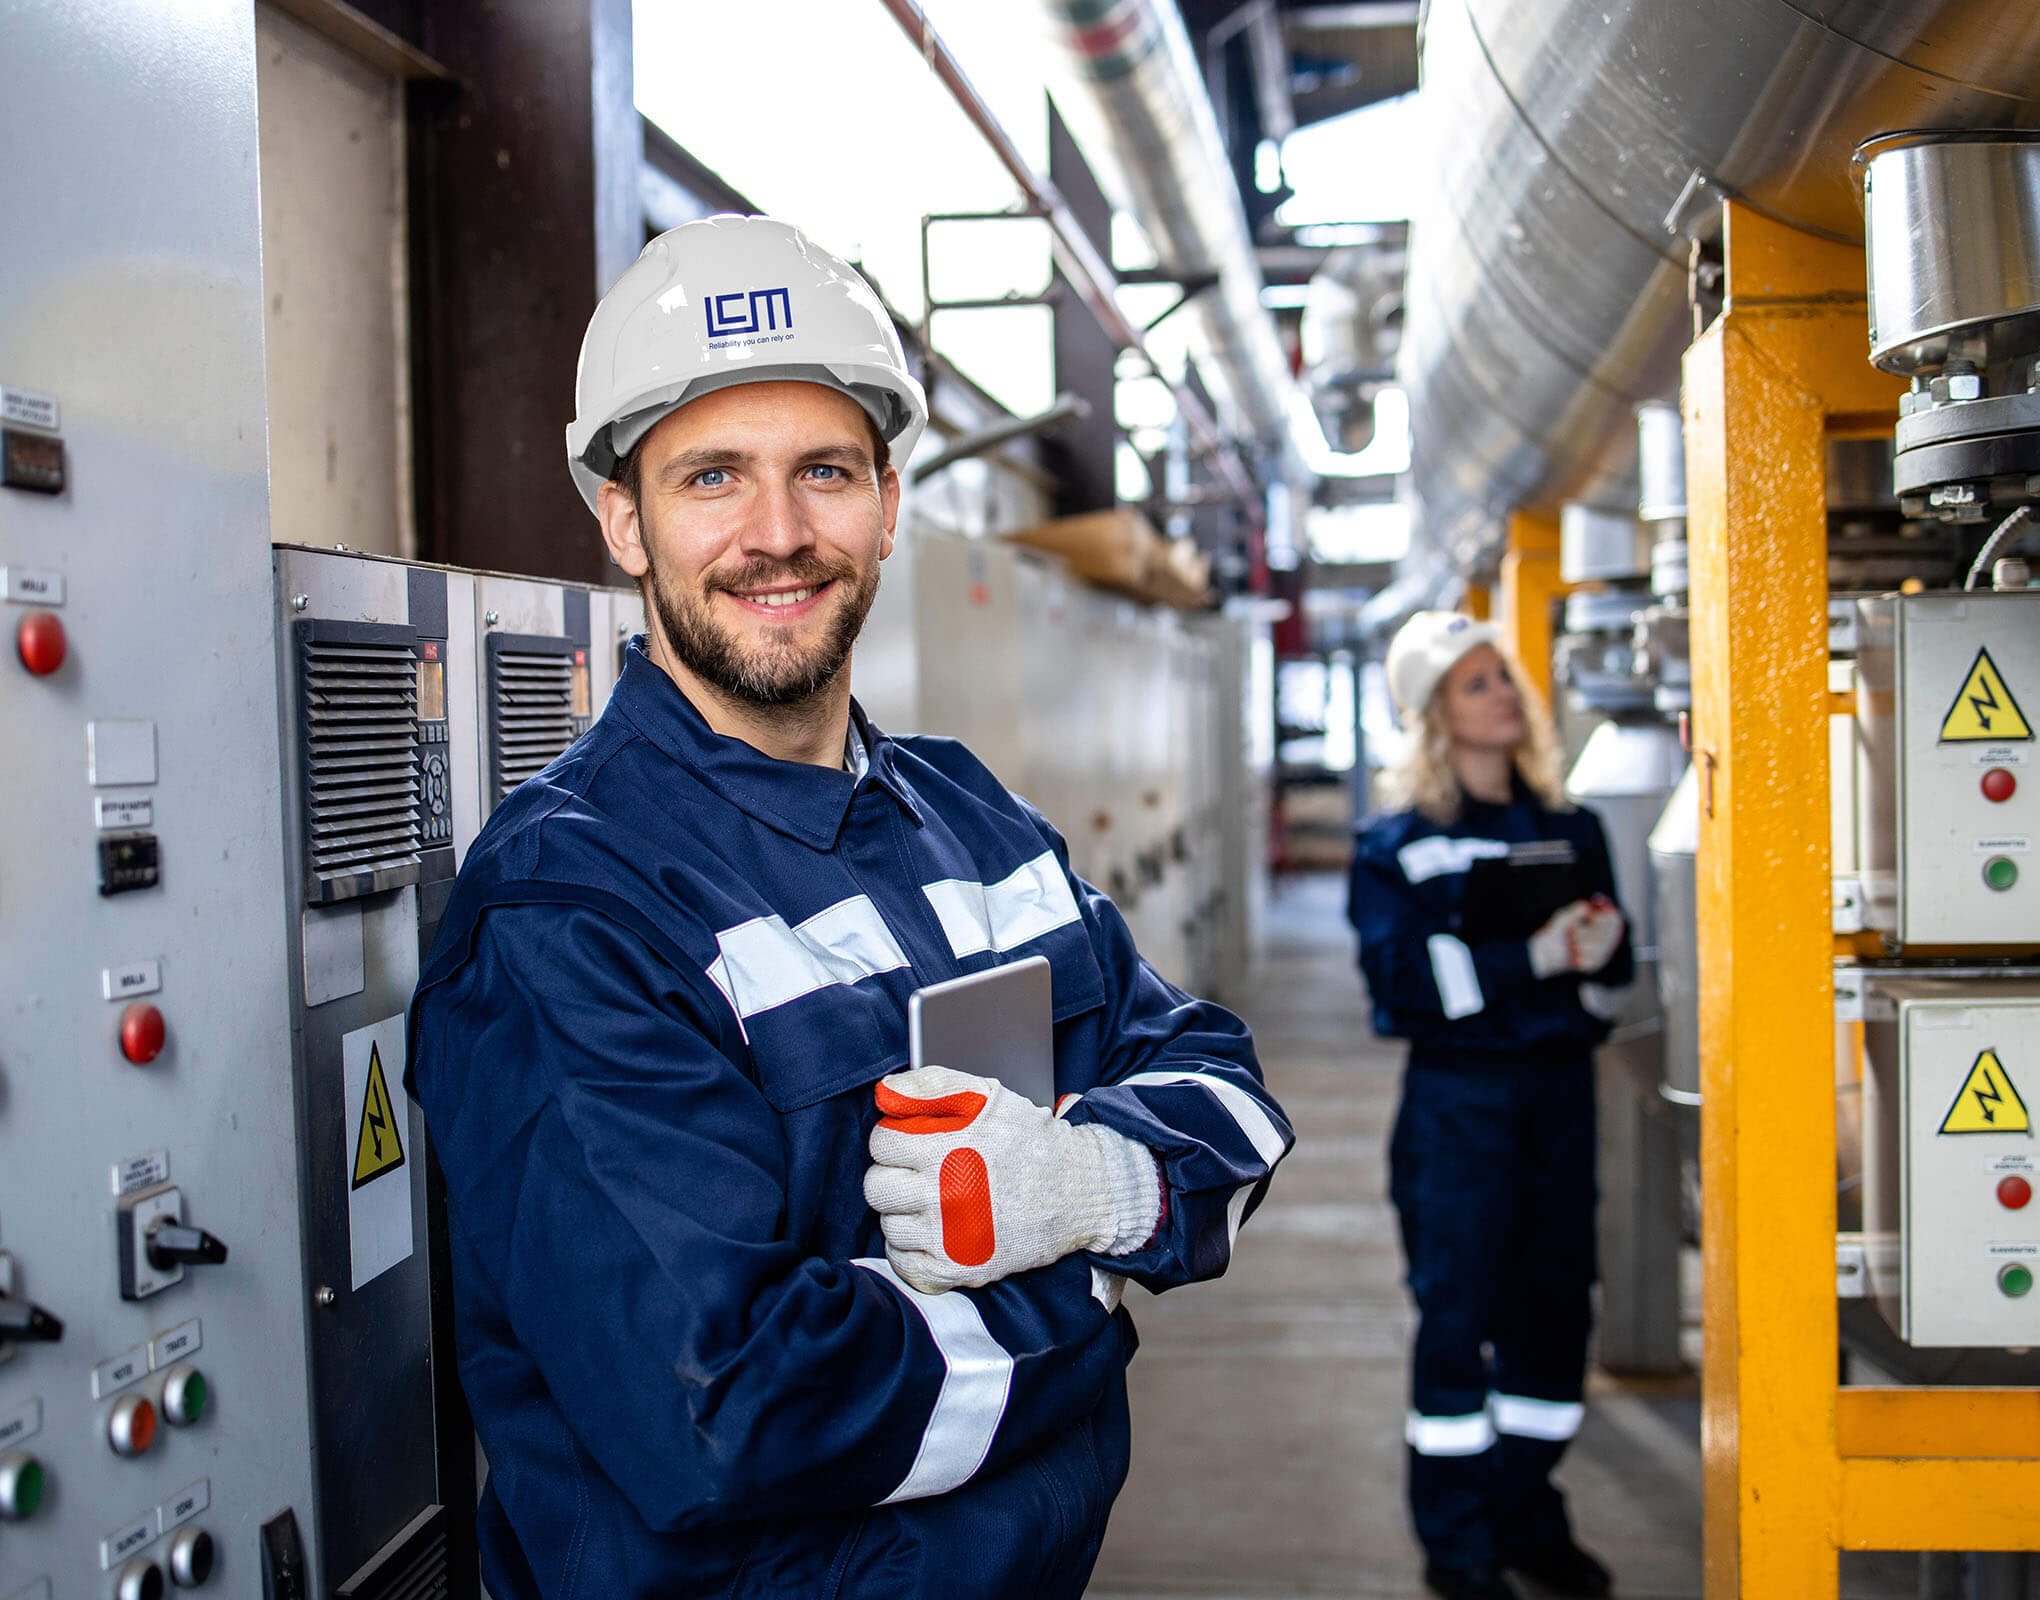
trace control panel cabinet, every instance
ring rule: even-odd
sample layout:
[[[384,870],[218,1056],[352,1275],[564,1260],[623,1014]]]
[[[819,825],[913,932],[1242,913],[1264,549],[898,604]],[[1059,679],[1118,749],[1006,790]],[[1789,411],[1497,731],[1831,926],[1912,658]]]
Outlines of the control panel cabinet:
[[[1859,601],[1856,718],[1858,832],[1868,925],[1897,947],[1930,946],[2011,952],[2040,951],[2040,861],[2033,848],[2040,831],[2040,766],[2035,763],[2040,713],[2040,592],[1951,592],[1882,596]]]
[[[298,1172],[271,601],[253,8],[111,0],[94,8],[8,7],[4,27],[9,125],[32,132],[9,160],[7,247],[0,255],[0,830],[0,1596],[47,1600],[181,1593],[235,1600],[314,1593],[299,1580],[317,1558],[305,1348],[311,1307],[297,1222]]]
[[[1886,1319],[1914,1347],[2028,1348],[2040,1344],[2040,1145],[2040,972],[2019,977],[1951,978],[1877,976],[1865,982],[1865,1230],[1872,1293]]]
[[[309,1294],[320,1593],[365,1594],[393,1582],[427,1592],[472,1593],[473,1457],[454,1372],[450,1325],[433,1311],[448,1300],[442,1201],[420,1118],[404,1091],[407,1005],[456,868],[456,844],[478,824],[471,575],[352,553],[281,547],[273,553],[293,1039],[302,1179],[301,1220]]]

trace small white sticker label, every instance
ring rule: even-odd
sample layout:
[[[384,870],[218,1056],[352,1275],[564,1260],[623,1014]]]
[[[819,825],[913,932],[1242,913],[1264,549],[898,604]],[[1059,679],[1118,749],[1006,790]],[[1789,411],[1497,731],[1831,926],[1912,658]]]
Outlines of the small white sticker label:
[[[153,800],[147,796],[131,798],[96,796],[94,800],[95,825],[102,830],[146,829],[153,826]]]
[[[2021,835],[1986,836],[1977,840],[1974,851],[1979,854],[2020,854],[2029,853],[2031,849],[2031,836]]]
[[[155,722],[151,720],[111,719],[87,722],[88,781],[95,787],[120,787],[154,785],[158,778]]]
[[[2010,744],[1982,745],[1972,753],[1973,764],[1981,767],[2000,766],[2023,767],[2029,764],[2029,751],[2024,745]]]
[[[65,578],[60,572],[0,566],[0,594],[9,602],[61,608],[65,600]]]
[[[157,1524],[161,1534],[167,1534],[207,1510],[210,1503],[208,1479],[202,1479],[181,1490],[157,1509]]]
[[[149,960],[102,970],[102,992],[105,999],[111,1001],[158,993],[162,988],[159,960]]]
[[[2019,1258],[2040,1257],[2040,1241],[1991,1241],[1986,1245],[1987,1254],[1993,1258]]]
[[[2040,1167],[2040,1163],[2034,1156],[2021,1153],[1996,1155],[1987,1161],[1987,1170],[1994,1173],[2030,1173]]]
[[[60,414],[57,400],[51,396],[0,385],[0,421],[54,431],[59,429]]]
[[[28,1586],[7,1597],[7,1600],[51,1600],[52,1592],[50,1580],[45,1577],[31,1582]]]
[[[131,1385],[147,1375],[149,1370],[147,1345],[139,1345],[101,1363],[93,1369],[92,1391],[94,1399],[103,1399],[116,1392]]]
[[[0,1414],[0,1450],[12,1449],[32,1438],[40,1431],[42,1424],[42,1404],[39,1397]]]
[[[156,1337],[150,1345],[150,1363],[152,1370],[159,1370],[197,1353],[202,1348],[202,1328],[200,1320],[192,1319]]]
[[[170,1164],[167,1149],[157,1149],[127,1159],[112,1167],[112,1188],[116,1198],[123,1198],[139,1190],[168,1182],[170,1178]]]
[[[109,1535],[100,1542],[100,1558],[102,1570],[111,1570],[154,1542],[157,1536],[157,1519],[153,1511]]]

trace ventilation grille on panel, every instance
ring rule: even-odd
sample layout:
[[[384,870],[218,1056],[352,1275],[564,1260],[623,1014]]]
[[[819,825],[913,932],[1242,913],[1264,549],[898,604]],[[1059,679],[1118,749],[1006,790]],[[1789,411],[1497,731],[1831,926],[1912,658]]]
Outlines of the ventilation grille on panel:
[[[447,1541],[447,1512],[435,1504],[423,1510],[358,1571],[335,1588],[335,1600],[443,1600],[450,1592]]]
[[[320,904],[416,882],[420,863],[419,784],[417,757],[417,659],[410,629],[392,625],[311,621],[299,625],[300,711],[306,899]]]
[[[574,645],[568,639],[545,636],[491,635],[487,640],[490,702],[490,758],[493,803],[500,803],[508,794],[562,753],[587,726],[587,718],[576,714]]]

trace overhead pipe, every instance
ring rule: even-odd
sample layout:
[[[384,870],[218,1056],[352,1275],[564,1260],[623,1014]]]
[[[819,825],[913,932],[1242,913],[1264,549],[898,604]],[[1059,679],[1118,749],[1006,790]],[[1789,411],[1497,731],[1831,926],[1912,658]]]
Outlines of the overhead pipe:
[[[1182,382],[1169,379],[1147,348],[1142,331],[1118,308],[1113,270],[1091,242],[1069,205],[1046,176],[1036,173],[973,85],[916,0],[880,0],[1021,190],[1028,208],[1047,223],[1057,264],[1109,336],[1121,349],[1133,352],[1169,387],[1197,454],[1207,459],[1212,470],[1250,514],[1259,517],[1260,494],[1243,460],[1201,399]]]
[[[1291,440],[1298,391],[1272,320],[1260,301],[1263,279],[1217,121],[1179,13],[1169,0],[1047,0],[1107,126],[1132,191],[1135,213],[1170,269],[1185,275],[1216,273],[1219,282],[1195,303],[1223,385],[1235,407],[1270,452],[1295,458]]]

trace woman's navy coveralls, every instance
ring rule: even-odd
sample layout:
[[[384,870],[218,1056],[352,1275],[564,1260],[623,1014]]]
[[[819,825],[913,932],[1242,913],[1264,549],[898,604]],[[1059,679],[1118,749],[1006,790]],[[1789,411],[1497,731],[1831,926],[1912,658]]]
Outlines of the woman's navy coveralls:
[[[1549,812],[1520,783],[1507,806],[1467,800],[1456,823],[1443,828],[1414,810],[1379,818],[1358,833],[1348,902],[1379,1035],[1408,1038],[1411,1052],[1391,1148],[1391,1195],[1398,1212],[1419,1320],[1407,1432],[1413,1522],[1432,1561],[1475,1572],[1556,1549],[1571,1539],[1562,1497],[1548,1478],[1579,1425],[1596,1258],[1594,1222],[1596,1134],[1592,1050],[1606,1035],[1613,990],[1631,982],[1634,964],[1627,934],[1606,967],[1585,984],[1576,974],[1538,980],[1523,940],[1461,940],[1456,930],[1468,867],[1529,841],[1566,840],[1573,846],[1585,888],[1616,896],[1605,836],[1591,811]]]
[[[1114,906],[1070,873],[1060,837],[952,740],[889,740],[857,716],[869,763],[861,774],[778,761],[714,732],[635,644],[611,702],[590,733],[495,811],[463,867],[412,1012],[411,1079],[446,1175],[461,1377],[491,1469],[479,1518],[484,1577],[496,1600],[739,1597],[1073,1600],[1083,1592],[1130,1450],[1123,1369],[1137,1344],[1130,1319],[1094,1298],[1093,1260],[1078,1256],[979,1290],[921,1296],[893,1275],[862,1190],[877,1078],[906,1064],[906,997],[916,987],[1037,953],[1052,963],[1058,1090],[1083,1094],[1071,1117],[1107,1125],[1157,1152],[1166,1212],[1148,1247],[1104,1264],[1155,1289],[1216,1276],[1291,1137],[1238,1019],[1169,987],[1140,959]]]

